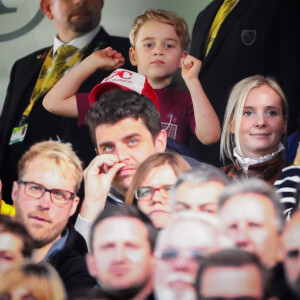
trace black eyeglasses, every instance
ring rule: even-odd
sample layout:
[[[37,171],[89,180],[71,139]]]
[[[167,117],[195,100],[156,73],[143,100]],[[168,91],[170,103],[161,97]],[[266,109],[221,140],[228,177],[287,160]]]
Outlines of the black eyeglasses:
[[[173,185],[164,185],[158,188],[148,187],[142,187],[138,188],[135,192],[135,196],[137,200],[142,201],[148,201],[152,200],[153,197],[155,192],[158,191],[159,191],[162,198],[167,199],[169,198],[169,192]]]
[[[50,198],[54,205],[63,206],[69,203],[70,200],[73,200],[76,195],[76,194],[65,190],[59,189],[48,189],[41,185],[33,182],[24,181],[19,179],[17,184],[23,184],[25,187],[25,194],[30,197],[37,199],[39,199],[43,196],[45,192],[49,192],[50,194]]]
[[[176,259],[181,255],[183,255],[183,250],[176,249],[172,248],[167,248],[165,249],[160,251],[155,255],[160,259],[166,261],[171,261]],[[202,261],[207,255],[206,251],[194,249],[196,250],[186,250],[187,254],[189,258],[190,259],[195,261],[198,262]]]

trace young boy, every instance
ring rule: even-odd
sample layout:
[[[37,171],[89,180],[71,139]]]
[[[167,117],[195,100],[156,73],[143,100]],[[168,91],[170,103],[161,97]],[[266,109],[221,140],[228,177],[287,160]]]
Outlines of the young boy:
[[[203,144],[210,144],[216,142],[220,136],[220,124],[216,114],[205,94],[199,81],[198,76],[202,62],[187,54],[189,39],[187,23],[174,12],[163,10],[146,10],[144,14],[137,17],[134,22],[130,34],[131,46],[129,55],[132,64],[137,67],[139,72],[147,77],[150,84],[155,90],[159,99],[159,110],[163,126],[170,137],[186,145],[190,142],[191,134],[195,134]],[[51,112],[67,116],[77,116],[79,106],[74,95],[82,82],[98,68],[116,68],[124,63],[124,58],[110,47],[92,54],[82,62],[67,75],[63,77],[47,95],[44,99],[43,105]],[[182,67],[182,76],[190,93],[181,90],[173,86],[172,81],[174,75],[179,67]]]

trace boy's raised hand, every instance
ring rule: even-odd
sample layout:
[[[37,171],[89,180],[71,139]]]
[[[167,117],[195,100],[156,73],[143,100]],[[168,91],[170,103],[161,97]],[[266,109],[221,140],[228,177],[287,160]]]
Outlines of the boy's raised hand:
[[[193,79],[198,78],[199,73],[202,65],[202,62],[196,58],[190,55],[186,55],[188,56],[182,57],[181,61],[182,71],[182,76],[185,81],[188,81]]]
[[[116,50],[112,49],[111,47],[107,47],[107,48],[93,52],[88,58],[89,62],[95,66],[100,69],[109,70],[117,69],[125,63],[125,60],[121,53],[120,53]]]

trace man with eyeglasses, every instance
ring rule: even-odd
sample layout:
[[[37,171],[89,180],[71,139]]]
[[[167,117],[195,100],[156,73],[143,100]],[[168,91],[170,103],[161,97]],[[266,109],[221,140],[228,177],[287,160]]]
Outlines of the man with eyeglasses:
[[[208,254],[219,250],[229,245],[222,233],[218,221],[215,216],[209,215],[202,215],[198,213],[190,211],[186,211],[175,214],[168,225],[159,234],[155,250],[154,283],[154,287],[155,295],[158,300],[195,300],[196,296],[194,286],[195,279],[199,264]]]
[[[23,155],[18,165],[18,180],[14,182],[13,187],[12,196],[16,209],[16,217],[26,228],[34,241],[34,246],[33,259],[35,262],[44,261],[48,261],[56,268],[64,283],[68,292],[77,288],[88,288],[93,287],[96,283],[94,279],[89,275],[85,261],[85,255],[87,252],[87,247],[83,238],[68,222],[69,218],[75,213],[79,200],[76,195],[82,179],[82,168],[80,160],[73,151],[70,144],[66,144],[56,141],[48,141],[35,144]]]

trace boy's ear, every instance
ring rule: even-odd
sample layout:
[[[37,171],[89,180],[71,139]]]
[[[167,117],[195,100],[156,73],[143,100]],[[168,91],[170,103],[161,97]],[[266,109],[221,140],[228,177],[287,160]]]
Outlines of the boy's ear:
[[[188,54],[188,52],[186,51],[182,51],[182,53],[180,57],[179,64],[179,66],[177,67],[181,68],[182,66],[182,58],[186,57]]]
[[[133,66],[137,66],[136,52],[134,48],[132,47],[130,47],[129,51],[129,55],[130,61]]]
[[[53,19],[52,10],[51,12],[50,1],[48,0],[41,0],[40,4],[40,8],[46,17],[51,20]]]

